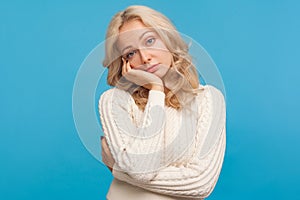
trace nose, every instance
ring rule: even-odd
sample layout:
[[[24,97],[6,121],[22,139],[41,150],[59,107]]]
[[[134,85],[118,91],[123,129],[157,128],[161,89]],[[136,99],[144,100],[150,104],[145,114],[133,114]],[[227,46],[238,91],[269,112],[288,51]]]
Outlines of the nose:
[[[145,49],[139,49],[139,54],[140,52],[141,59],[144,65],[145,64],[146,64],[150,62],[151,60],[151,55],[149,51],[150,50],[148,50],[144,48]]]

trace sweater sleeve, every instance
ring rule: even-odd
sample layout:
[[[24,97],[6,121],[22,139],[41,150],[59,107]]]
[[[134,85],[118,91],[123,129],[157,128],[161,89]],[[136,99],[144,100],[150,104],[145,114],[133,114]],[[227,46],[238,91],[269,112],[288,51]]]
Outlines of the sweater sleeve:
[[[196,152],[192,158],[185,163],[174,165],[170,165],[158,171],[151,181],[145,182],[139,179],[135,179],[118,170],[113,170],[113,174],[116,178],[151,191],[168,195],[196,199],[206,198],[213,191],[219,176],[221,169],[225,152],[226,140],[225,115],[225,102],[222,94],[214,88],[210,86],[211,87],[206,87],[206,94],[203,94],[207,100],[207,104],[200,103],[203,108],[199,114],[202,116],[198,118],[197,127],[197,137],[202,135],[201,138],[196,139],[196,144],[194,148]]]
[[[154,171],[162,165],[161,150],[164,127],[165,113],[164,107],[165,105],[165,95],[163,92],[150,90],[148,100],[144,112],[139,118],[137,122],[133,114],[138,112],[134,109],[135,102],[127,92],[115,88],[102,93],[99,103],[99,107],[100,117],[106,139],[111,152],[115,161],[113,168],[115,170],[121,171],[129,176],[129,177],[146,182],[152,179],[157,174]]]

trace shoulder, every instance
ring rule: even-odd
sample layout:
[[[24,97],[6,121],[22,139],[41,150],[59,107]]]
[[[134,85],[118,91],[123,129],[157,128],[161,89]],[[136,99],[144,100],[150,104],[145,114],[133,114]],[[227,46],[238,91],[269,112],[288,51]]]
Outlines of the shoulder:
[[[222,115],[222,119],[223,118],[226,112],[226,106],[225,99],[223,94],[220,90],[215,87],[211,85],[200,85],[199,87],[199,91],[196,97],[196,104],[198,107],[198,113],[201,114],[206,113],[206,118],[209,118],[218,115]]]
[[[126,91],[114,87],[102,93],[102,94],[100,97],[98,104],[99,109],[105,109],[103,108],[111,109],[116,106],[128,109],[130,106],[134,104],[134,101],[131,95]]]
[[[129,93],[123,90],[119,89],[115,87],[113,88],[112,88],[103,92],[100,97],[99,102],[104,101],[110,100],[115,98],[123,96],[122,100],[125,97],[129,97],[130,95]]]
[[[200,85],[199,88],[200,91],[199,92],[197,95],[197,98],[200,100],[204,98],[206,98],[210,101],[219,101],[225,102],[224,96],[222,92],[217,88],[211,85]]]
[[[219,89],[214,86],[210,85],[200,85],[199,87],[201,90],[202,88],[204,92],[207,93],[208,93],[217,98],[224,98],[223,94],[222,93]]]
[[[105,91],[101,94],[100,98],[115,95],[113,94],[118,94],[120,93],[126,95],[124,94],[129,93],[125,91],[115,87],[114,87],[112,88],[111,88]]]

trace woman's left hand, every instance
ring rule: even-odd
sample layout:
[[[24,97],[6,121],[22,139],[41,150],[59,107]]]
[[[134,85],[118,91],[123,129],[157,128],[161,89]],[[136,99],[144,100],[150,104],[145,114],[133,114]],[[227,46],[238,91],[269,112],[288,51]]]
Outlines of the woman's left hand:
[[[102,153],[102,160],[104,164],[108,167],[110,171],[112,171],[114,163],[115,163],[115,160],[114,160],[112,155],[110,151],[105,137],[101,137],[101,141]]]

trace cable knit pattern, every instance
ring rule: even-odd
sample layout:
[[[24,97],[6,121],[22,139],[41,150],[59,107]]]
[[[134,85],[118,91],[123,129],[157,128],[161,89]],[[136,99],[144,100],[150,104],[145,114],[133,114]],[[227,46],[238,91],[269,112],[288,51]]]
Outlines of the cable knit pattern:
[[[106,138],[111,152],[116,162],[113,168],[113,176],[118,179],[153,192],[184,198],[199,199],[205,198],[211,193],[217,182],[221,169],[225,152],[226,138],[225,118],[226,118],[225,102],[222,93],[212,86],[200,86],[201,90],[191,103],[179,111],[164,105],[164,93],[157,91],[150,91],[148,101],[144,112],[138,109],[132,98],[127,92],[114,88],[107,91],[102,95],[99,101],[99,105],[100,117],[104,132]]]

